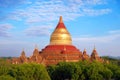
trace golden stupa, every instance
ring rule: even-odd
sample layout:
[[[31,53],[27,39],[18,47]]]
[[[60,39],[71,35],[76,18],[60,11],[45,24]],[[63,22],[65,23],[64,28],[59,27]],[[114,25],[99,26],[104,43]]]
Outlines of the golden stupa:
[[[59,22],[57,26],[53,32],[51,36],[50,43],[50,45],[71,45],[72,43],[71,35],[70,34],[66,28],[63,22],[62,17],[61,15],[59,21]]]
[[[82,54],[80,50],[79,52],[79,48],[78,50],[73,44],[72,46],[72,41],[71,36],[64,24],[63,19],[62,21],[62,17],[61,15],[58,23],[55,29],[51,35],[50,40],[50,44],[48,45],[43,49],[42,48],[41,54],[45,57],[45,61],[46,65],[56,64],[62,61],[71,62],[76,62],[82,59],[81,56],[82,58]]]

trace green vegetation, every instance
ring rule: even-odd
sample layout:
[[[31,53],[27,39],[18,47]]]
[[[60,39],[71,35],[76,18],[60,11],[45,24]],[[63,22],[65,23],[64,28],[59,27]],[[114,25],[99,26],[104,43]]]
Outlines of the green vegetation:
[[[102,63],[94,61],[94,62],[83,61],[74,63],[70,62],[66,63],[66,62],[59,63],[58,65],[53,65],[48,67],[47,69],[50,76],[52,80],[120,80],[120,59],[112,58],[104,56],[105,57],[101,57],[104,58],[104,59],[109,61],[109,63]]]
[[[117,65],[115,60],[115,62],[110,60],[109,64],[97,62],[96,61],[92,62],[85,61],[75,62],[77,63],[73,62],[62,62],[57,65],[52,65],[48,67],[46,67],[40,64],[30,63],[32,64],[18,64],[18,65],[6,63],[5,59],[0,59],[0,80],[120,80],[120,67],[118,63]]]
[[[13,64],[4,63],[4,60],[0,60],[0,80],[51,80],[48,74],[46,69],[43,65],[39,64],[33,64],[35,63],[27,64],[21,64],[17,65]]]
[[[120,80],[120,67],[116,65],[110,64],[112,63],[108,64],[105,64],[97,62],[96,61],[92,62],[82,61],[83,62],[72,63],[68,62],[70,63],[66,63],[64,62],[60,63],[57,65],[50,66],[46,69],[48,69],[48,72],[52,80],[67,80],[65,79],[70,80],[109,80],[113,79],[116,80]]]

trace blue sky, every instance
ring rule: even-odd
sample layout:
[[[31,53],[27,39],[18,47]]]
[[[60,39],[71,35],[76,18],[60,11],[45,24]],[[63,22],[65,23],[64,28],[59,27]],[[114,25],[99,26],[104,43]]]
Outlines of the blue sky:
[[[88,54],[90,55],[95,45],[96,48],[100,56],[120,56],[120,5],[120,1],[118,0],[0,0],[0,56],[19,56],[20,54],[23,49],[25,50],[27,56],[31,56],[36,44],[38,46],[39,50],[43,49],[45,46],[49,44],[50,34],[52,33],[56,26],[58,22],[59,18],[59,16],[63,16],[63,20],[67,28],[71,34],[73,43],[76,47],[82,51],[86,48]]]

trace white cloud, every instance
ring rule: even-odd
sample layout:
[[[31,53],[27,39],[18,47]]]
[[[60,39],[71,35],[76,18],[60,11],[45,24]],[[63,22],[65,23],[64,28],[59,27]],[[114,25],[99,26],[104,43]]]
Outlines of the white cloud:
[[[96,5],[100,5],[105,4],[106,1],[104,0],[90,0],[92,1],[87,0],[83,1],[85,0],[67,0],[69,1],[63,0],[58,0],[52,1],[54,0],[51,0],[47,1],[37,1],[33,4],[32,4],[29,6],[23,9],[17,9],[13,12],[11,12],[9,19],[18,20],[24,20],[28,23],[42,22],[46,22],[53,21],[57,20],[57,17],[61,15],[64,16],[64,20],[74,20],[79,17],[82,16],[97,16],[107,14],[111,12],[112,11],[108,8],[98,9],[92,8],[96,6]]]
[[[9,32],[9,31],[13,26],[10,24],[0,24],[0,37],[7,37],[11,36]]]

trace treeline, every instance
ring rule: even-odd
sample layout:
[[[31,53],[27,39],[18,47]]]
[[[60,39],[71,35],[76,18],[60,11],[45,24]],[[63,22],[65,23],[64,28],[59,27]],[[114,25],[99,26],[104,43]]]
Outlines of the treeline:
[[[120,67],[120,56],[119,58],[107,56],[103,56],[102,58],[106,60],[108,60],[113,64],[119,65]]]
[[[96,61],[92,62],[85,61],[75,62],[77,63],[73,62],[62,62],[57,65],[51,65],[53,66],[46,67],[40,64],[30,63],[32,64],[26,64],[28,63],[16,65],[14,64],[5,63],[3,59],[3,62],[1,59],[0,64],[0,80],[120,80],[120,66],[119,66],[116,64],[111,63],[111,62],[108,64],[97,62]]]

